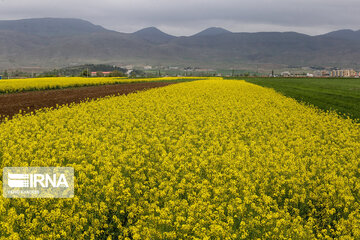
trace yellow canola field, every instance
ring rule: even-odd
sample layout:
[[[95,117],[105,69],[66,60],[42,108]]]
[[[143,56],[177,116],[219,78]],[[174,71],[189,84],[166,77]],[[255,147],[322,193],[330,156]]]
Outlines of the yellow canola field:
[[[33,166],[66,166],[75,168],[75,197],[71,199],[10,199],[0,198],[0,234],[3,239],[233,239],[360,239],[360,126],[349,119],[343,119],[332,113],[326,113],[298,103],[271,90],[242,81],[228,80],[209,80],[182,83],[139,93],[88,102],[47,112],[39,112],[35,116],[19,117],[0,125],[0,167]]]
[[[172,77],[150,78],[145,78],[131,79],[125,78],[103,77],[85,78],[87,77],[52,77],[50,78],[38,78],[16,79],[6,79],[0,80],[0,93],[10,93],[24,91],[42,90],[51,89],[56,89],[70,87],[74,87],[96,85],[128,83],[142,82],[163,81],[185,80],[198,79],[205,79],[207,78],[191,77]]]

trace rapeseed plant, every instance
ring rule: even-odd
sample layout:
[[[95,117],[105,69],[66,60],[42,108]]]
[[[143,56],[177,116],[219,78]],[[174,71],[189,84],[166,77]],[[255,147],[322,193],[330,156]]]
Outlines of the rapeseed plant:
[[[52,111],[43,110],[34,115],[19,116],[0,125],[0,166],[52,166],[75,167],[75,197],[71,199],[10,199],[0,198],[0,236],[4,239],[255,239],[360,239],[360,125],[349,119],[344,119],[332,112],[323,112],[315,108],[303,105],[272,90],[241,81],[229,80],[205,80],[178,84],[124,96],[111,97],[62,107]]]

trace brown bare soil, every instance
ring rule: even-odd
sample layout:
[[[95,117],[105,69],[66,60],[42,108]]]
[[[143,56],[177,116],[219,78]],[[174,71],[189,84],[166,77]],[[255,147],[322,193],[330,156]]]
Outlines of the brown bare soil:
[[[0,121],[3,121],[6,117],[10,118],[16,114],[18,114],[20,110],[25,113],[34,111],[41,108],[50,107],[55,107],[59,105],[74,103],[78,103],[87,99],[94,99],[112,95],[118,95],[127,94],[138,91],[153,88],[166,86],[175,83],[165,82],[147,82],[145,83],[139,83],[119,84],[95,86],[84,87],[53,90],[36,91],[10,94],[4,94],[0,95]]]

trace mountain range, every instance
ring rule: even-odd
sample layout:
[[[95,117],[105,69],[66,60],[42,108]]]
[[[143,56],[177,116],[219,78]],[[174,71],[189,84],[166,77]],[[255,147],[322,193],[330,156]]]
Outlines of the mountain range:
[[[165,33],[154,27],[146,28],[133,33],[123,33],[106,29],[101,26],[79,19],[39,18],[41,19],[7,20],[0,21],[0,69],[27,67],[35,67],[52,68],[80,64],[95,63],[107,63],[119,65],[136,64],[148,65],[187,66],[222,68],[235,68],[252,66],[269,68],[280,67],[339,67],[360,68],[360,31],[346,30],[341,30],[321,35],[314,36],[293,32],[234,33],[222,28],[215,27],[209,28],[194,35],[177,37]]]

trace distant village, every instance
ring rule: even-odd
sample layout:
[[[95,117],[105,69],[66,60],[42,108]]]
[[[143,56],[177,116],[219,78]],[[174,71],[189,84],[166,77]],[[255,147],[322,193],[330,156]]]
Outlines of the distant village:
[[[214,69],[200,68],[187,67],[183,68],[179,67],[165,67],[162,69],[171,70],[181,70],[187,73],[202,73],[202,74],[206,73],[210,75],[222,76],[226,77],[237,76],[256,76],[269,77],[267,76],[274,77],[320,77],[325,78],[329,77],[336,78],[360,78],[360,72],[356,71],[353,69],[347,69],[325,70],[317,70],[306,73],[292,73],[289,71],[285,71],[275,75],[273,71],[270,75],[266,75],[259,73],[254,72],[251,74],[248,72],[241,70],[232,70],[224,71],[228,73],[223,73]],[[152,70],[155,68],[151,66],[143,66],[144,70]]]
[[[360,78],[360,72],[356,71],[353,69],[335,69],[329,70],[305,68],[301,70],[287,71],[280,72],[280,71],[268,73],[235,69],[224,69],[222,70],[209,68],[170,66],[153,66],[147,65],[139,66],[129,65],[121,66],[101,64],[89,64],[85,65],[74,66],[42,72],[38,71],[35,71],[24,68],[19,70],[6,70],[2,72],[0,70],[0,79],[16,78],[47,77],[74,76],[97,77],[153,77],[176,76],[207,76],[230,77],[301,77],[332,78]]]
[[[360,76],[360,72],[356,71],[352,69],[341,69],[337,70],[319,70],[312,72],[314,73],[298,74],[294,74],[288,71],[283,72],[279,75],[282,77],[328,77],[335,77],[354,78],[359,78]],[[274,74],[270,74],[270,76],[275,76]]]

